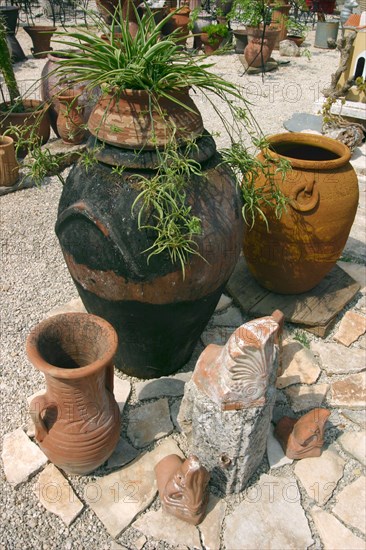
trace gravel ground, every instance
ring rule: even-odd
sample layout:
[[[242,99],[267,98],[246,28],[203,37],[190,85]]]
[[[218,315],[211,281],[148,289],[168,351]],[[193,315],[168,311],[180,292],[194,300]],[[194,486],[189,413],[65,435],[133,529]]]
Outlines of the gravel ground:
[[[26,359],[24,347],[25,339],[31,328],[44,317],[49,310],[74,298],[77,294],[65,265],[54,231],[61,186],[57,178],[48,178],[41,189],[33,188],[12,193],[0,198],[2,262],[0,289],[1,293],[1,361],[2,367],[1,394],[1,430],[2,434],[28,425],[26,398],[43,386],[43,378]],[[312,113],[314,102],[338,65],[338,54],[334,51],[318,50],[310,47],[314,40],[314,32],[310,32],[305,46],[313,53],[310,61],[305,57],[291,58],[290,63],[264,77],[243,75],[243,67],[235,54],[211,57],[215,64],[214,71],[241,85],[246,96],[252,103],[252,111],[264,133],[271,134],[284,131],[283,122],[296,112]],[[0,548],[22,550],[35,548],[50,549],[70,549],[75,547],[101,550],[110,548],[111,540],[101,523],[89,509],[69,529],[55,516],[44,511],[31,490],[35,483],[35,478],[15,491],[6,481],[1,468],[2,502],[0,537]],[[44,64],[43,60],[30,59],[17,66],[17,76],[25,86],[38,77]],[[220,131],[220,122],[205,99],[198,97],[197,104],[201,110],[208,131]],[[129,528],[120,540],[130,548],[138,533]],[[73,476],[72,483],[77,493],[82,494],[82,487],[93,477],[79,478]],[[29,37],[19,30],[18,37],[25,51],[29,53]],[[167,544],[147,542],[146,548],[169,548]],[[217,141],[220,146],[227,144],[225,136],[221,134]]]

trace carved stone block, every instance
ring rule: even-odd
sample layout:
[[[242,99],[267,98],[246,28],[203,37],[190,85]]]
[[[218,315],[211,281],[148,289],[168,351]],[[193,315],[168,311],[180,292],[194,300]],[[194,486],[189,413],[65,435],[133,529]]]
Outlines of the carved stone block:
[[[280,419],[275,429],[275,435],[279,441],[287,457],[293,459],[297,459],[313,457],[319,457],[321,454],[321,449],[324,443],[324,432],[325,424],[330,414],[329,410],[322,408],[315,408],[304,415],[299,419],[292,418],[285,416]]]
[[[173,454],[162,459],[155,467],[155,472],[157,480],[159,494],[163,509],[167,512],[182,520],[194,525],[198,525],[203,520],[206,510],[208,499],[208,484],[210,477],[209,473],[200,463],[196,456],[191,455],[185,461],[177,455]]]
[[[200,356],[191,380],[186,386],[184,396],[178,417],[179,425],[190,441],[191,451],[211,473],[211,483],[223,494],[237,493],[242,491],[261,461],[265,451],[276,391],[274,386],[278,364],[279,339],[283,323],[283,314],[277,310],[270,316],[249,322],[239,327],[231,336],[225,346],[209,345]]]

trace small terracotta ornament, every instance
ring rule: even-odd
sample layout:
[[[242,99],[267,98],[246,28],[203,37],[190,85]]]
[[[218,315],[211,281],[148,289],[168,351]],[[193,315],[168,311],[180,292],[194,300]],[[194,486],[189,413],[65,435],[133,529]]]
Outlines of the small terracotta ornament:
[[[286,416],[280,419],[275,429],[275,434],[281,445],[287,457],[293,459],[299,459],[313,457],[319,457],[321,454],[321,449],[324,443],[324,430],[325,424],[330,414],[329,410],[322,408],[315,408],[297,420],[297,419]]]
[[[185,460],[174,454],[172,454],[161,460],[155,467],[155,472],[158,486],[159,494],[163,508],[167,512],[182,520],[194,525],[198,525],[203,519],[205,514],[208,500],[208,483],[210,478],[210,474],[200,463],[196,456],[191,455]]]

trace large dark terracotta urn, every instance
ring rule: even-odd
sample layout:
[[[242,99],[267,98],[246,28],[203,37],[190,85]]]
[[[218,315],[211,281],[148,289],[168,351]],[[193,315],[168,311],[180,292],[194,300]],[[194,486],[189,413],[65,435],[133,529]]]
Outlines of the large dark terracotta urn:
[[[96,154],[99,162],[86,172],[81,163],[73,167],[64,187],[60,202],[56,230],[69,271],[87,310],[108,320],[118,332],[119,342],[115,366],[130,375],[142,378],[153,378],[173,373],[188,361],[200,336],[213,312],[223,289],[234,268],[240,252],[243,227],[241,212],[241,200],[232,171],[221,165],[222,159],[217,153],[214,141],[210,135],[204,134],[196,140],[197,147],[192,148],[192,155],[201,165],[204,177],[192,176],[186,187],[187,199],[193,215],[201,219],[202,233],[195,237],[198,255],[191,255],[185,269],[184,277],[179,263],[172,264],[169,255],[164,253],[149,258],[146,250],[152,246],[156,237],[154,230],[138,230],[137,220],[139,205],[133,209],[133,204],[140,191],[138,176],[153,177],[159,162],[156,151],[147,149],[136,151],[120,146],[107,145]],[[143,219],[143,225],[152,225],[154,212]],[[91,137],[87,146],[92,147],[99,141]],[[124,166],[122,174],[116,174],[115,166]]]

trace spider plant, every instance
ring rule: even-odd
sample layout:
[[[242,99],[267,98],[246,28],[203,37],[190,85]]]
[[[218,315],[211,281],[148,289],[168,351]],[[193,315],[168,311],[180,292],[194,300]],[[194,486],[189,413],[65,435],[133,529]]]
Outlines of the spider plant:
[[[252,223],[261,203],[268,197],[253,188],[254,176],[257,163],[243,146],[239,151],[235,144],[240,143],[243,128],[250,134],[255,134],[258,128],[250,113],[249,106],[242,93],[236,86],[211,72],[212,63],[208,63],[206,57],[194,58],[177,43],[182,39],[179,28],[167,37],[162,37],[162,29],[174,14],[173,11],[157,24],[147,5],[145,15],[140,18],[135,7],[131,4],[137,23],[137,33],[133,38],[129,31],[128,17],[123,17],[120,1],[109,28],[101,19],[90,14],[95,29],[74,29],[67,33],[60,31],[56,33],[56,42],[71,48],[59,60],[54,73],[65,80],[72,74],[73,83],[81,82],[89,92],[99,86],[105,94],[116,98],[125,90],[145,90],[149,98],[150,109],[146,116],[152,116],[153,109],[159,109],[159,99],[165,98],[186,109],[191,109],[175,96],[175,92],[189,89],[198,90],[205,96],[219,117],[233,145],[231,154],[227,153],[225,162],[232,165],[237,173],[245,204],[243,214],[248,223]],[[158,162],[156,173],[150,177],[139,176],[138,184],[140,192],[134,203],[132,210],[138,207],[137,229],[150,231],[156,237],[152,246],[145,252],[149,257],[168,252],[173,263],[180,263],[184,277],[185,265],[191,254],[198,254],[198,248],[194,238],[201,233],[201,221],[193,215],[187,199],[187,182],[203,176],[201,166],[191,159],[188,151],[194,144],[187,144],[187,149],[178,144],[172,127],[172,138],[163,151],[156,147]],[[222,101],[229,107],[230,117],[222,116]],[[109,41],[99,37],[98,33],[109,36]],[[251,184],[243,182],[243,173]],[[114,35],[118,26],[118,36]],[[246,175],[249,170],[253,175]]]
[[[75,49],[63,54],[64,58],[59,60],[56,71],[62,78],[72,74],[74,82],[87,82],[87,88],[92,89],[101,85],[104,91],[117,94],[125,89],[146,90],[154,98],[164,97],[179,103],[171,92],[194,87],[223,98],[228,96],[240,98],[240,94],[234,85],[208,71],[212,64],[206,63],[199,63],[176,42],[182,39],[179,28],[164,39],[161,35],[162,28],[176,12],[172,12],[156,25],[153,15],[147,6],[145,15],[140,18],[135,7],[131,6],[135,11],[138,26],[136,36],[132,37],[129,31],[128,20],[123,18],[121,2],[109,27],[100,19],[90,15],[94,20],[95,31],[83,29],[55,33],[59,38],[54,40],[64,46],[69,46]],[[110,43],[99,37],[96,32],[109,35]],[[119,35],[115,38],[115,31],[118,26]]]

